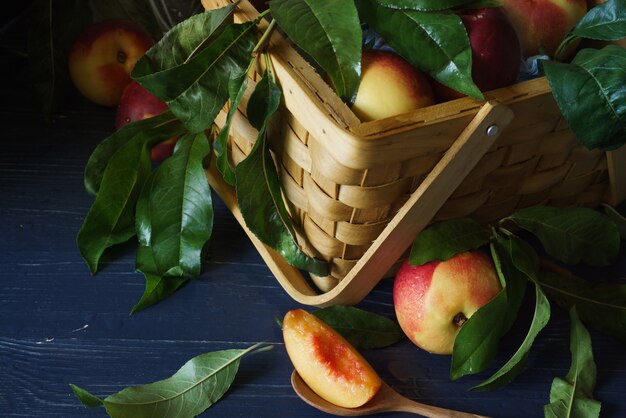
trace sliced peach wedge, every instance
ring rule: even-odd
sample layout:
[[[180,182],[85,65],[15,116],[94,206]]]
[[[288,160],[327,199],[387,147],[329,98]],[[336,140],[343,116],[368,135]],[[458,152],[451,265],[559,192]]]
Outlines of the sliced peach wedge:
[[[301,309],[288,311],[283,320],[283,336],[287,352],[297,372],[308,386],[321,397],[336,405],[348,408],[354,408],[364,405],[375,395],[383,382],[368,362],[360,355],[356,349],[331,327],[315,316]]]

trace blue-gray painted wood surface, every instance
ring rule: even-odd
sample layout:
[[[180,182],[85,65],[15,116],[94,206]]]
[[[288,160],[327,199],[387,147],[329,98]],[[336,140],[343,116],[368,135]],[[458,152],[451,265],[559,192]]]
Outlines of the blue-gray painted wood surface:
[[[133,247],[128,245],[117,249],[96,276],[91,276],[76,247],[75,236],[92,201],[83,189],[82,170],[91,150],[113,129],[113,111],[87,103],[74,93],[50,126],[43,125],[32,95],[24,58],[3,50],[0,61],[2,66],[0,112],[0,370],[0,417],[106,417],[104,409],[88,410],[79,403],[68,386],[72,382],[103,397],[129,385],[143,384],[168,377],[190,358],[201,353],[229,348],[244,348],[263,340],[275,345],[274,350],[244,358],[232,387],[225,397],[201,416],[210,417],[326,417],[299,400],[289,386],[290,366],[275,319],[297,306],[282,290],[226,208],[216,198],[216,220],[203,275],[160,304],[130,317],[128,312],[143,292],[143,277],[134,271]],[[488,372],[453,382],[448,378],[450,358],[422,352],[405,340],[391,348],[363,352],[386,381],[398,391],[418,401],[498,417],[518,418],[541,417],[553,376],[564,376],[569,367],[568,316],[556,309],[551,322],[537,340],[525,372],[507,387],[493,392],[467,392],[468,388],[489,376]],[[624,345],[592,331],[598,374],[596,397],[602,402],[602,417],[626,417],[626,351]],[[393,318],[391,281],[384,281],[358,306]],[[501,365],[523,336],[523,326],[505,339],[497,363]],[[622,255],[620,265],[597,274],[626,281],[626,256]],[[533,304],[529,300],[522,321],[527,320]]]

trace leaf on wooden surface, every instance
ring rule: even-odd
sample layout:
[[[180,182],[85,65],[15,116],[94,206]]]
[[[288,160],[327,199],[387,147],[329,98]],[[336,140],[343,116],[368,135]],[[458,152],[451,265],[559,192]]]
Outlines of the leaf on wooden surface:
[[[488,367],[497,354],[500,339],[508,331],[515,321],[520,306],[524,297],[527,281],[526,276],[516,269],[511,259],[511,252],[508,240],[498,236],[496,240],[491,243],[491,251],[495,266],[503,288],[493,299],[479,309],[464,323],[456,337],[454,344],[451,371],[451,378],[455,380],[465,375],[479,373]]]
[[[236,191],[238,204],[247,226],[262,242],[282,255],[289,264],[319,275],[326,275],[328,271],[328,264],[307,255],[300,249],[281,193],[280,182],[276,168],[267,145],[267,123],[280,104],[281,92],[270,74],[266,73],[256,86],[248,104],[248,117],[253,126],[260,130],[257,139],[249,155],[235,168],[236,180]]]
[[[336,91],[337,95],[346,101],[352,102],[356,95],[361,73],[361,60],[362,32],[358,14],[354,1],[318,0],[271,0],[269,4],[271,15],[290,38],[327,73]]]
[[[541,206],[537,206],[519,210],[502,220],[510,220],[514,222],[520,227],[534,234],[538,238],[548,254],[567,264],[584,263],[595,266],[609,265],[614,262],[619,252],[620,238],[615,224],[598,211],[586,208],[561,208]]]
[[[230,79],[240,76],[248,67],[256,40],[256,26],[253,21],[242,24],[229,24],[232,14],[233,4],[224,8],[212,10],[195,16],[177,25],[170,31],[136,63],[131,75],[146,89],[166,102],[171,110],[185,125],[192,132],[201,132],[209,127],[229,97],[228,85]]]
[[[95,200],[86,216],[78,233],[77,240],[78,247],[92,274],[98,271],[100,258],[106,249],[115,245],[125,242],[135,235],[135,207],[140,191],[151,172],[151,157],[148,145],[149,136],[144,133],[140,133],[134,137],[120,148],[111,158],[105,169],[101,185]]]
[[[509,360],[501,368],[485,381],[471,388],[473,390],[495,390],[511,382],[524,369],[528,355],[537,336],[548,323],[550,316],[550,304],[542,289],[539,284],[535,282],[535,307],[532,322],[523,342]]]
[[[200,414],[217,402],[229,389],[237,373],[241,358],[250,353],[264,351],[272,348],[261,343],[244,350],[234,349],[206,353],[193,358],[186,363],[172,376],[163,380],[141,386],[134,386],[128,387],[117,393],[109,396],[101,401],[107,412],[113,418],[143,418],[172,416],[172,411],[176,411],[176,418],[191,418]],[[72,385],[72,388],[81,402],[89,406],[98,406],[94,399],[99,399],[85,390]]]
[[[561,111],[569,126],[583,145],[589,149],[614,150],[626,143],[626,84],[623,77],[626,72],[626,49],[616,45],[608,45],[600,50],[594,49],[586,49],[580,50],[570,64],[548,61],[543,62],[543,68],[553,94]],[[585,100],[578,99],[585,96]]]
[[[89,408],[99,407],[103,405],[103,400],[83,389],[73,384],[69,384],[73,392],[83,405]]]
[[[601,403],[592,398],[596,382],[596,366],[593,358],[591,337],[588,332],[580,321],[574,306],[570,311],[571,324],[570,343],[570,349],[572,357],[571,367],[564,378],[554,377],[550,392],[550,404],[544,405],[544,417],[549,418],[598,418],[600,413]]]
[[[161,114],[147,119],[137,121],[127,124],[100,143],[91,154],[84,171],[84,185],[87,192],[94,196],[98,193],[106,167],[109,161],[114,154],[134,137],[140,135],[144,135],[151,146],[164,141],[183,132],[181,125],[173,116],[171,112],[168,110]]]
[[[33,84],[40,101],[44,116],[48,122],[70,83],[68,67],[67,62],[71,46],[79,32],[92,21],[91,12],[85,0],[38,0],[33,7],[32,19],[27,40],[27,44],[29,63],[33,79]]]
[[[144,273],[146,284],[142,296],[132,309],[130,313],[131,315],[152,305],[170,296],[190,279],[185,278],[167,277],[166,278],[153,275],[148,273]]]
[[[481,224],[469,218],[459,218],[454,220],[444,221],[431,226],[418,234],[412,245],[409,261],[410,265],[421,265],[431,261],[445,261],[458,253],[479,248],[489,243],[491,236],[491,230],[488,225]]]
[[[474,83],[472,77],[472,59],[470,43],[465,27],[457,14],[445,12],[425,12],[409,10],[398,10],[379,6],[371,0],[358,1],[359,11],[364,21],[383,37],[392,48],[416,67],[433,77],[443,84],[453,89],[478,99],[483,99],[483,94]]]
[[[213,221],[213,209],[210,189],[207,182],[203,161],[209,154],[211,149],[209,141],[204,133],[185,135],[178,141],[173,155],[161,163],[146,182],[141,191],[136,208],[135,227],[139,242],[137,253],[137,269],[145,273],[161,277],[194,278],[200,274],[202,261],[202,251],[211,236]]]
[[[404,334],[402,330],[396,322],[388,318],[358,308],[339,305],[316,310],[313,314],[337,331],[351,344],[357,348],[370,349],[386,347],[396,343],[404,338]]]
[[[568,310],[575,306],[578,314],[581,319],[595,328],[626,343],[626,284],[610,283],[595,283],[576,276],[565,277],[552,272],[542,271],[539,277],[540,283],[546,294],[560,306]]]

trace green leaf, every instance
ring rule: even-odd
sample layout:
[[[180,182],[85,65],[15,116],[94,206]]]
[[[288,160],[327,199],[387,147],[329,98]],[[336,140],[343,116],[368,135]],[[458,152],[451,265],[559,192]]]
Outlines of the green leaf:
[[[199,132],[209,128],[229,97],[228,87],[230,79],[240,76],[248,67],[256,40],[256,26],[253,21],[242,24],[227,24],[232,12],[232,5],[225,8],[213,10],[194,16],[176,26],[135,64],[132,75],[143,87],[166,102],[176,117],[180,119],[191,132]]]
[[[144,274],[146,283],[144,292],[139,300],[132,309],[130,313],[131,315],[152,305],[170,296],[190,279],[185,278],[165,277],[160,277],[150,274]]]
[[[361,57],[362,33],[357,10],[353,1],[319,0],[271,0],[269,4],[271,15],[286,34],[328,74],[338,96],[351,103],[356,95],[361,73]]]
[[[257,344],[245,350],[235,349],[206,353],[193,358],[186,363],[173,375],[167,379],[141,386],[134,386],[128,387],[117,393],[106,397],[102,402],[108,414],[113,418],[143,418],[171,416],[175,412],[175,416],[179,418],[189,418],[197,416],[214,404],[228,391],[236,375],[242,357],[254,351],[265,351],[273,346],[258,348],[263,344]],[[81,389],[79,399],[83,401],[88,393]]]
[[[421,265],[431,261],[445,261],[458,253],[478,248],[488,244],[491,238],[491,231],[489,227],[479,223],[469,218],[460,218],[438,223],[426,229],[418,234],[412,246],[409,261],[410,265]]]
[[[525,276],[526,280],[532,281],[535,285],[535,308],[532,322],[525,338],[518,349],[507,362],[495,373],[490,378],[478,385],[470,389],[474,390],[493,390],[501,387],[512,381],[517,375],[523,371],[529,352],[536,337],[549,321],[551,311],[549,302],[540,286],[538,282],[538,257],[534,250],[529,244],[515,236],[511,235],[508,240],[503,242],[508,250],[510,260],[520,276]]]
[[[592,8],[577,24],[572,31],[572,35],[585,38],[600,40],[610,41],[622,39],[626,36],[626,0],[609,0]]]
[[[570,264],[584,263],[595,266],[610,265],[616,258],[619,252],[620,238],[616,227],[608,218],[599,212],[588,208],[561,208],[541,206],[537,206],[516,211],[511,215],[503,220],[510,220],[514,222],[520,227],[532,233],[539,238],[547,253],[565,263]]]
[[[451,371],[451,379],[455,380],[465,375],[478,373],[487,368],[496,356],[501,338],[512,326],[524,296],[526,287],[526,276],[514,267],[511,257],[511,242],[499,236],[496,241],[491,243],[491,252],[499,278],[503,284],[503,289],[490,301],[473,314],[462,326],[454,344]]]
[[[52,115],[70,84],[68,65],[69,50],[75,38],[85,26],[91,22],[91,13],[87,3],[83,0],[39,0],[35,3],[27,40],[28,58],[34,87],[40,101],[43,113],[46,120],[50,121]]]
[[[564,378],[556,377],[553,381],[550,392],[550,404],[544,406],[544,415],[548,418],[586,418],[599,417],[601,407],[601,403],[593,399],[593,394],[596,382],[596,366],[593,358],[591,337],[588,332],[580,321],[575,307],[570,310],[571,326],[570,349],[572,356],[572,361],[570,369]]]
[[[103,405],[103,400],[99,398],[85,390],[73,384],[69,384],[73,392],[83,405],[89,408],[93,408],[98,407]]]
[[[471,388],[473,390],[495,390],[509,383],[523,370],[529,353],[533,343],[538,334],[548,323],[550,316],[550,304],[539,284],[535,282],[535,306],[532,323],[523,342],[510,359],[495,373],[490,378],[478,385]]]
[[[471,0],[373,0],[378,4],[384,7],[396,9],[414,10],[423,11],[437,11],[457,8],[464,5]]]
[[[248,85],[248,70],[237,77],[229,80],[229,94],[230,108],[224,125],[220,131],[214,143],[214,147],[216,154],[216,165],[226,183],[232,186],[235,186],[235,173],[234,169],[231,165],[228,156],[228,140],[232,121],[237,111],[239,105],[243,97]]]
[[[404,338],[404,333],[397,323],[390,319],[358,308],[338,305],[313,311],[313,314],[337,331],[349,342],[356,348],[369,349],[386,347],[396,343]]]
[[[178,142],[174,153],[159,166],[142,189],[136,208],[136,227],[139,243],[137,254],[137,269],[145,273],[161,277],[194,278],[200,274],[202,261],[202,251],[212,232],[213,218],[213,210],[210,189],[207,182],[203,161],[210,152],[210,143],[204,133],[184,135]]]
[[[266,73],[256,87],[250,99],[248,106],[248,115],[250,122],[257,125],[262,117],[263,122],[256,141],[250,153],[235,169],[236,179],[236,189],[238,204],[247,226],[262,242],[275,250],[284,257],[288,263],[298,268],[304,269],[317,275],[328,275],[328,264],[307,255],[302,251],[297,243],[294,230],[282,197],[279,177],[267,144],[267,134],[266,129],[269,119],[279,106],[281,94],[280,90],[270,75]]]
[[[135,235],[135,206],[141,189],[150,174],[151,166],[151,157],[148,145],[149,137],[146,132],[135,136],[118,150],[111,158],[105,169],[100,189],[93,204],[86,216],[77,237],[77,243],[82,256],[85,260],[92,274],[97,272],[100,258],[106,249],[112,246],[126,241]]]
[[[572,130],[583,145],[589,149],[613,150],[626,143],[626,84],[623,77],[626,72],[626,49],[616,45],[609,45],[600,50],[583,48],[569,64],[547,61],[542,64],[553,94],[562,113]]]
[[[137,121],[127,124],[100,143],[91,154],[84,171],[84,184],[85,188],[90,194],[95,196],[98,193],[106,167],[113,155],[134,137],[140,135],[144,136],[151,146],[155,145],[172,137],[181,134],[183,130],[180,123],[174,118],[169,110],[161,114],[147,119]]]
[[[564,309],[570,309],[575,306],[581,319],[595,328],[609,335],[626,343],[626,285],[613,283],[595,283],[576,276],[565,277],[555,273],[542,271],[539,277],[541,286],[548,296]]]
[[[457,14],[445,12],[439,13],[392,9],[378,6],[371,0],[363,0],[358,2],[359,10],[364,20],[379,34],[383,37],[390,46],[413,65],[436,79],[443,84],[477,99],[483,99],[482,93],[474,83],[472,77],[472,59],[470,43],[465,27]]]
[[[626,240],[626,217],[619,212],[614,208],[606,204],[602,204],[603,209],[605,214],[610,218],[616,226],[622,240]]]

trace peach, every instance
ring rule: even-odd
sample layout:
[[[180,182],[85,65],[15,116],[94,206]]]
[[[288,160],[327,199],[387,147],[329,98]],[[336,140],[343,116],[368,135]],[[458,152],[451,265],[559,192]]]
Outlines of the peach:
[[[106,106],[114,106],[118,104],[124,88],[131,82],[130,73],[137,60],[153,45],[153,41],[149,34],[139,25],[127,20],[113,19],[99,22],[89,26],[77,36],[70,51],[68,62],[71,79],[78,90],[88,99],[98,104]]]
[[[394,52],[377,50],[365,50],[362,55],[362,73],[359,88],[352,109],[356,116],[363,121],[375,120],[393,116],[431,105],[435,103],[433,92],[428,78],[403,58]]]
[[[326,400],[336,405],[349,408],[359,407],[369,401],[381,387],[382,381],[372,367],[360,354],[356,349],[331,327],[313,315],[301,309],[296,309],[286,313],[283,322],[283,336],[287,352],[297,372],[312,390]]]
[[[419,347],[432,353],[441,354],[451,354],[456,336],[464,322],[468,319],[480,308],[501,291],[502,287],[492,262],[486,255],[479,251],[469,251],[457,254],[444,262],[435,261],[418,266],[409,265],[406,260],[397,273],[394,282],[393,295],[394,307],[399,324],[410,340]]]
[[[137,81],[133,80],[127,85],[122,94],[115,116],[115,128],[119,129],[128,123],[152,117],[160,114],[169,108],[167,104],[157,97],[153,95],[140,85]],[[151,149],[152,161],[160,161],[171,155],[175,146],[176,140],[175,137],[158,144]]]
[[[568,33],[587,12],[587,0],[499,0],[503,10],[511,22],[517,33],[521,43],[523,56],[527,57],[541,53],[545,53],[553,57],[559,45]]]

